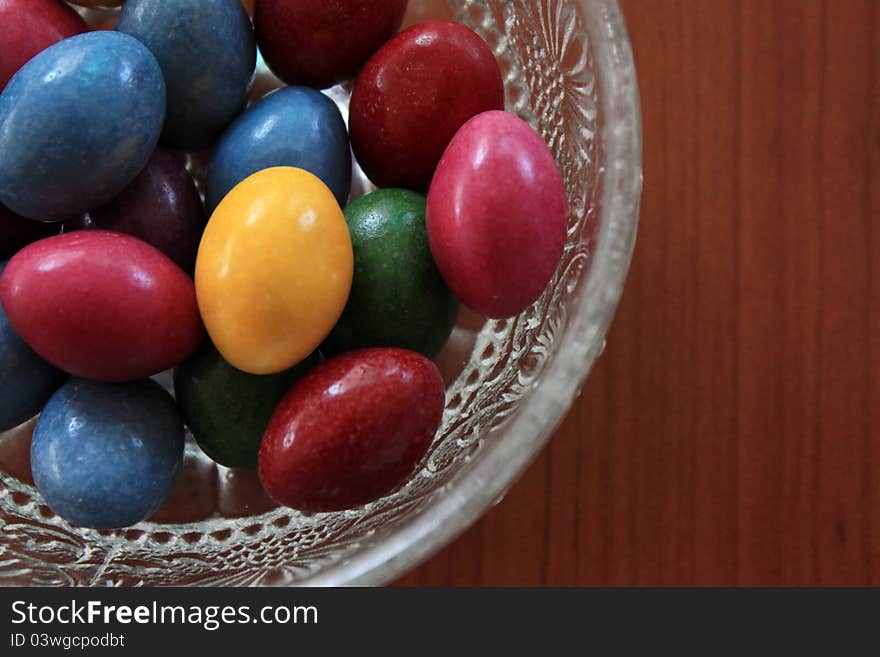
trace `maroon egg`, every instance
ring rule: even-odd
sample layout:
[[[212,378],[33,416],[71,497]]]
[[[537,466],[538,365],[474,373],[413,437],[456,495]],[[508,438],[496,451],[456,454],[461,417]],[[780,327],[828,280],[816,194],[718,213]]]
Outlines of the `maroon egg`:
[[[88,30],[87,24],[73,9],[58,0],[0,0],[0,24],[2,31],[0,42],[0,91],[4,88],[11,77],[28,61],[40,52],[61,40]]]
[[[523,311],[540,296],[558,266],[566,238],[567,198],[562,178],[552,153],[529,125],[514,115],[498,111],[490,111],[473,118],[454,137],[438,166],[429,192],[426,218],[430,247],[438,268],[455,295],[468,307],[492,318],[511,317]]]
[[[10,260],[0,279],[0,301],[13,327],[30,347],[50,363],[77,376],[96,380],[117,382],[141,379],[175,366],[188,357],[198,345],[203,335],[192,279],[160,251],[142,241],[123,234],[97,230],[66,233],[27,246]]]
[[[351,352],[329,360],[297,383],[280,403],[265,431],[259,455],[258,474],[267,492],[280,503],[307,512],[334,511],[361,505],[388,493],[405,480],[425,454],[441,422],[445,401],[444,383],[437,366],[418,353],[395,348],[377,348]]]
[[[266,63],[277,76],[289,84],[297,84],[323,88],[353,77],[368,58],[400,28],[406,9],[408,0],[273,0],[257,0],[254,9],[254,19],[257,41]]]
[[[65,231],[90,228],[120,232],[139,238],[159,249],[189,274],[193,271],[199,243],[206,221],[204,209],[194,182],[181,159],[168,149],[158,146],[145,168],[121,194],[107,204],[65,224]]]
[[[401,187],[422,192],[427,191],[436,166],[446,147],[456,132],[468,119],[486,110],[504,109],[504,90],[500,70],[491,50],[477,34],[461,24],[435,20],[418,24],[402,32],[382,47],[366,64],[356,80],[350,104],[350,131],[354,153],[367,176],[379,187]]]
[[[17,215],[4,206],[0,204],[0,260],[7,258],[28,244],[53,235],[57,235],[61,230],[61,224],[36,221]]]

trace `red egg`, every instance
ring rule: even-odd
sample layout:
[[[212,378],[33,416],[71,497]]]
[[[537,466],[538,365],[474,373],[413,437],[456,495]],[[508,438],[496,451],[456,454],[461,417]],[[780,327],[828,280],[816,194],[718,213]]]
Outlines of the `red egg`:
[[[0,279],[0,300],[11,324],[28,345],[48,362],[77,376],[96,380],[118,382],[142,379],[177,365],[193,352],[203,336],[203,327],[198,312],[193,282],[180,268],[158,250],[142,241],[124,234],[95,230],[62,234],[27,246],[10,260]]]
[[[473,118],[455,136],[440,161],[429,192],[426,221],[431,251],[440,272],[455,295],[468,307],[493,319],[518,315],[541,295],[558,266],[566,238],[567,198],[562,178],[552,153],[529,125],[514,115],[498,111],[490,111]]]
[[[87,24],[73,9],[58,0],[0,0],[0,26],[2,26],[2,39],[0,39],[0,91],[4,88],[11,77],[28,61],[38,53],[61,40],[88,30]]]
[[[377,348],[351,352],[328,361],[295,384],[277,408],[264,434],[259,455],[258,475],[268,494],[282,504],[307,512],[331,511],[354,507],[371,501],[391,491],[405,479],[424,456],[441,422],[445,401],[445,388],[440,372],[431,361],[414,352],[393,348]]]
[[[435,20],[418,24],[402,32],[382,47],[366,64],[356,80],[350,104],[350,131],[354,153],[367,176],[379,187],[401,187],[422,192],[427,191],[436,166],[446,147],[458,129],[470,118],[484,111],[504,108],[504,91],[500,69],[490,48],[476,33],[459,23]]]
[[[266,63],[277,76],[289,84],[297,84],[323,88],[353,77],[368,58],[400,28],[406,9],[408,0],[273,0],[257,0],[254,9],[254,19],[257,40]]]

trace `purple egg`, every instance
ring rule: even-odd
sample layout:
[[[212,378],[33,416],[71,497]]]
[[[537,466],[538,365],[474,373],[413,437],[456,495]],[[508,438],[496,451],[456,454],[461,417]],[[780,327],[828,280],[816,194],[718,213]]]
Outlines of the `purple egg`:
[[[61,224],[36,221],[19,216],[0,203],[0,260],[8,258],[25,246],[38,240],[58,234],[61,229]]]
[[[192,273],[198,247],[206,221],[204,209],[194,182],[180,158],[168,149],[158,145],[146,167],[124,191],[110,202],[65,225],[65,230],[97,229],[121,232],[139,238],[160,250],[188,273]]]

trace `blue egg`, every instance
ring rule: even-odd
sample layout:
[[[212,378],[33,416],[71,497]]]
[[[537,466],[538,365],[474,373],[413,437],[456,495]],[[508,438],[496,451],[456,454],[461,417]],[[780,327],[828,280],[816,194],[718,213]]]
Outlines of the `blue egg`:
[[[36,486],[52,510],[72,524],[99,529],[112,529],[130,526],[148,518],[169,496],[180,472],[184,453],[184,426],[171,397],[159,384],[149,380],[120,384],[71,379],[52,396],[44,408],[35,428],[31,450],[31,467]]]
[[[347,130],[342,116],[334,102],[319,91],[305,87],[286,87],[267,95],[236,120],[224,134],[211,161],[207,178],[207,205],[211,213],[234,186],[252,174],[265,168],[287,166],[302,168],[314,174],[328,186],[341,206],[345,206],[351,187],[351,153]]]
[[[6,431],[17,426],[37,414],[49,398],[62,383],[66,375],[46,362],[28,347],[12,327],[0,305],[0,432]],[[6,266],[6,262],[0,262],[0,275]]]
[[[158,140],[165,112],[165,84],[157,61],[143,45],[131,37],[109,31],[98,31],[71,37],[44,50],[18,71],[0,95],[0,202],[16,213],[33,219],[60,220],[75,216],[108,202],[126,187],[145,166]]]
[[[159,62],[167,83],[168,108],[162,141],[173,148],[193,151],[210,147],[234,118],[245,108],[256,63],[256,44],[251,21],[238,0],[126,0],[117,24],[117,30],[133,36],[149,48]]]

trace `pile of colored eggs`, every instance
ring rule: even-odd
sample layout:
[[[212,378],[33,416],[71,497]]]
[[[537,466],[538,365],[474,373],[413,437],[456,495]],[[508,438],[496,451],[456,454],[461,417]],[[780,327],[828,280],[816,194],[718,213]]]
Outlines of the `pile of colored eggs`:
[[[445,384],[434,362],[456,323],[459,302],[490,318],[520,314],[541,295],[557,266],[566,236],[566,192],[552,154],[528,124],[505,111],[501,71],[488,45],[457,22],[429,21],[399,32],[407,1],[255,0],[253,21],[238,0],[143,0],[76,2],[80,5],[123,5],[114,30],[91,31],[73,8],[59,0],[0,0],[0,307],[0,432],[39,414],[30,450],[34,482],[53,510],[74,524],[98,528],[122,528],[148,518],[170,494],[181,468],[186,425],[207,456],[230,468],[256,468],[266,491],[280,503],[308,512],[340,510],[370,502],[403,483],[425,455],[442,420]],[[247,106],[258,48],[275,74],[288,85]],[[322,89],[354,77],[348,124]],[[350,202],[352,153],[379,190]],[[202,197],[184,164],[185,151],[210,157]],[[174,398],[149,378],[174,367]]]

